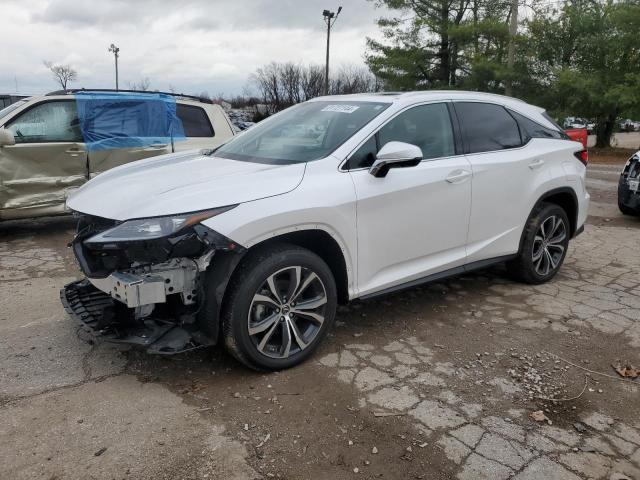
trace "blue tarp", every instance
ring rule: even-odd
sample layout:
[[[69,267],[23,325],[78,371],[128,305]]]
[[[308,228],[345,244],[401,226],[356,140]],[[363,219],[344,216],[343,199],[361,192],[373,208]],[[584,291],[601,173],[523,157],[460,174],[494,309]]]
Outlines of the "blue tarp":
[[[175,98],[171,95],[155,93],[108,93],[76,92],[77,111],[83,138],[89,151],[150,146],[154,144],[168,144],[186,139],[181,120],[177,117]]]

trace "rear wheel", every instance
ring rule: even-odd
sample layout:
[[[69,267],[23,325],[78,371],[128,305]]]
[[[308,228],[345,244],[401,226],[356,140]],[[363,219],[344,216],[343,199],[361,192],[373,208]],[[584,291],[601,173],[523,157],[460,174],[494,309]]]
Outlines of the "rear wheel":
[[[262,249],[249,255],[238,268],[230,282],[223,308],[223,333],[226,347],[233,356],[250,368],[272,370],[288,368],[300,363],[310,356],[331,326],[335,316],[337,297],[335,282],[330,269],[322,259],[311,251],[292,245],[278,245]]]
[[[522,246],[517,258],[507,264],[508,269],[515,278],[526,283],[535,284],[544,283],[555,276],[563,263],[567,251],[570,234],[569,221],[565,211],[560,207],[554,204],[547,204],[543,203],[530,217],[525,228]]]

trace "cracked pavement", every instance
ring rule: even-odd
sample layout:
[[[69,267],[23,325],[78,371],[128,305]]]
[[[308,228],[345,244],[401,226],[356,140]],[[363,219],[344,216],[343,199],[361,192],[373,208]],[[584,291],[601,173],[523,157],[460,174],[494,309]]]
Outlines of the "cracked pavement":
[[[0,479],[114,478],[317,479],[333,478],[486,479],[573,479],[640,480],[640,384],[588,373],[585,369],[617,376],[611,365],[619,360],[640,366],[640,256],[640,220],[619,215],[614,198],[620,165],[589,165],[588,184],[594,203],[585,233],[572,242],[565,265],[556,279],[547,285],[531,286],[511,282],[500,267],[339,308],[335,327],[312,359],[302,366],[281,373],[259,374],[242,368],[219,349],[208,349],[176,357],[153,357],[121,346],[85,343],[59,303],[58,288],[80,275],[66,246],[73,233],[73,220],[65,218],[0,223],[0,470]],[[535,422],[529,414],[541,410],[549,421]],[[572,400],[553,402],[549,397]]]

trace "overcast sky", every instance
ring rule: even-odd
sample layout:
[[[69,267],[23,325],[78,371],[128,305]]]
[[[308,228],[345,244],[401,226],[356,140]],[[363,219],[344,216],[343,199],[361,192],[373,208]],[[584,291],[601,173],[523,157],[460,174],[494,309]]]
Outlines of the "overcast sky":
[[[72,65],[78,71],[78,79],[71,87],[114,87],[114,57],[107,49],[112,42],[121,48],[119,64],[121,89],[148,76],[153,89],[166,90],[171,86],[182,93],[241,94],[250,74],[259,66],[272,61],[287,61],[324,64],[326,34],[322,14],[324,8],[335,11],[340,4],[343,10],[332,32],[331,66],[349,63],[363,65],[366,36],[381,37],[374,20],[386,13],[367,0],[34,0],[1,0],[0,5],[0,93],[16,92],[16,80],[19,92],[34,94],[54,90],[58,87],[43,64],[43,60]]]

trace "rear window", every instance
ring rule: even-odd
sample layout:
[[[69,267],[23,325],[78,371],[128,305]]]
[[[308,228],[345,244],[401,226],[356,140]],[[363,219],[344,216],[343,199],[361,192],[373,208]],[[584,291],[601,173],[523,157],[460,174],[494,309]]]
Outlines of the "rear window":
[[[563,130],[555,120],[554,120],[546,111],[542,113],[542,116],[547,120],[554,126],[556,127],[556,129],[562,132],[563,132]]]
[[[184,132],[186,137],[214,137],[215,135],[207,114],[203,108],[178,103],[176,106],[176,112],[183,125]]]
[[[566,139],[567,135],[562,131],[545,127],[530,119],[516,112],[510,111],[511,115],[516,119],[520,127],[522,133],[523,139],[525,143],[533,138],[543,138]]]
[[[461,123],[468,153],[478,153],[520,147],[522,142],[518,125],[515,120],[504,107],[494,104],[474,102],[455,102],[455,108]]]

